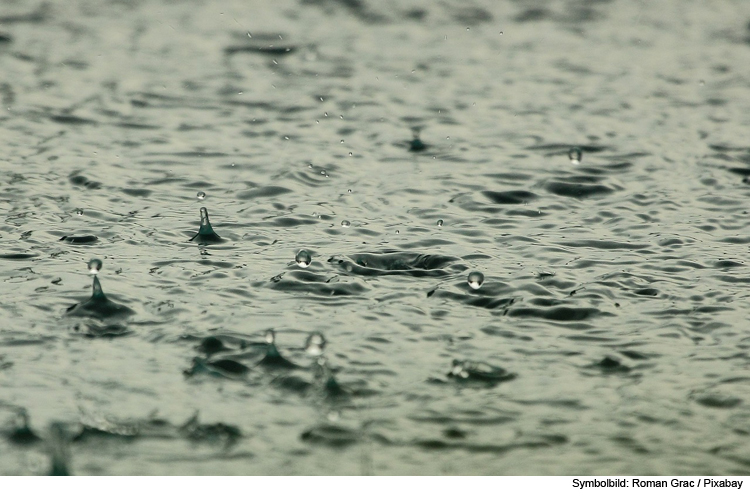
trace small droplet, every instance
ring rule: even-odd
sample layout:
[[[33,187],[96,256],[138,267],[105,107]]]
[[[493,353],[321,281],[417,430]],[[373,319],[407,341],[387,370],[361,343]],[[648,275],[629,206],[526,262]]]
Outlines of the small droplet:
[[[91,259],[88,263],[88,265],[89,273],[96,276],[101,269],[103,265],[102,261],[98,259]]]
[[[324,112],[324,116],[327,117],[328,117],[328,113],[326,112]]]
[[[341,225],[342,227],[346,228],[350,227],[351,224],[350,221],[346,220],[342,220]]]
[[[267,343],[267,344],[271,345],[275,344],[275,333],[273,329],[270,329],[266,331],[265,335],[265,339]]]
[[[348,189],[347,192],[351,194],[352,193],[352,189]]]
[[[318,332],[313,332],[307,339],[305,349],[306,353],[312,356],[316,357],[322,355],[326,344],[326,340],[322,334]]]
[[[343,144],[344,144],[344,139],[341,139],[340,143]]]
[[[502,36],[504,33],[503,31],[500,31],[499,34],[500,35]]]
[[[327,172],[325,170],[321,170],[320,173],[322,175],[326,177],[328,177]]]
[[[84,211],[82,208],[77,208],[75,211],[78,216],[83,215]]]
[[[467,26],[466,31],[470,31],[470,27],[468,27]]]
[[[344,118],[344,116],[343,115],[338,116],[341,117],[339,118],[343,120]]]
[[[437,222],[437,226],[440,227],[442,227],[444,223],[443,219],[439,219]]]
[[[251,32],[248,31],[247,34],[248,38],[252,38],[252,36]]]
[[[400,231],[398,230],[395,231],[396,234],[400,234]]]
[[[582,159],[582,151],[579,147],[574,147],[569,150],[568,156],[572,164],[580,164],[580,163]]]
[[[705,85],[705,81],[704,80],[700,80],[699,83],[700,86],[704,86]]]
[[[482,273],[477,271],[472,271],[468,276],[467,280],[470,287],[475,290],[480,288],[484,281],[484,277]]]
[[[350,152],[348,153],[351,158],[353,155],[353,154],[354,153]]]
[[[199,200],[202,200],[206,198],[206,193],[202,191],[199,191],[196,196]]]
[[[296,255],[295,260],[298,265],[303,268],[306,268],[311,265],[312,257],[310,253],[304,249],[301,249]]]

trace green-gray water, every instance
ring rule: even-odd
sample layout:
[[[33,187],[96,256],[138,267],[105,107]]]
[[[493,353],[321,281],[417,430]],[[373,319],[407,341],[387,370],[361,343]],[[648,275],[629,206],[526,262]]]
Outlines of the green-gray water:
[[[35,2],[4,0],[0,4],[0,317],[0,474],[748,474],[750,470],[750,247],[750,4],[743,1],[447,1],[281,0],[277,2],[132,0]],[[102,295],[93,299],[88,260],[99,257]],[[214,234],[199,232],[202,206],[207,208]]]

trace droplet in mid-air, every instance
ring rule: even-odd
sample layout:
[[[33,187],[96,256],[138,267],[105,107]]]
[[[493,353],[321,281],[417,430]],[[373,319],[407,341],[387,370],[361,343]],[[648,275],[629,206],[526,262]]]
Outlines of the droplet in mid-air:
[[[442,227],[444,223],[443,219],[439,219],[437,222],[437,226],[440,227]]]
[[[480,288],[484,281],[484,276],[481,272],[473,271],[468,275],[467,280],[470,287],[475,290]]]
[[[307,250],[303,249],[296,254],[295,259],[296,263],[302,268],[306,268],[311,265],[312,260],[312,256]]]
[[[326,344],[326,340],[322,334],[318,332],[314,332],[308,336],[306,342],[305,351],[310,355],[316,357],[322,355]]]
[[[77,208],[75,211],[78,216],[83,215],[84,211],[82,208]]]
[[[582,160],[582,150],[578,147],[574,147],[569,150],[568,156],[572,164],[579,164]]]
[[[206,193],[202,191],[199,191],[196,196],[199,200],[204,200],[206,197]]]
[[[89,272],[90,274],[95,275],[100,271],[103,265],[102,261],[98,259],[92,259],[88,262],[88,266]]]
[[[341,225],[342,227],[346,228],[350,227],[351,224],[350,221],[346,220],[342,220]]]
[[[271,345],[275,344],[275,332],[273,329],[269,329],[265,334],[265,340],[267,344]]]
[[[206,207],[201,207],[200,212],[201,221],[200,225],[199,232],[190,239],[190,241],[196,241],[200,244],[217,243],[225,241],[214,232],[210,223],[208,213]]]

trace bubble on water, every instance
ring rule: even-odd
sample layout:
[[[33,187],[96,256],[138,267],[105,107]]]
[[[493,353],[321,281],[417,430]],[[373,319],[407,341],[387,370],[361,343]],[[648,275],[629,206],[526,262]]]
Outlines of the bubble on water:
[[[350,221],[346,220],[342,220],[341,225],[342,227],[346,228],[350,227],[351,224]]]
[[[98,259],[92,259],[88,262],[88,266],[89,272],[90,274],[95,275],[100,271],[103,265],[102,261]]]
[[[303,268],[307,268],[311,264],[312,258],[310,253],[304,249],[301,249],[296,255],[295,260],[298,265]]]
[[[322,334],[318,332],[314,332],[308,336],[305,347],[305,351],[310,355],[316,357],[322,355],[326,344],[326,340]]]
[[[196,196],[199,200],[202,200],[206,198],[206,193],[202,191],[199,191]]]
[[[580,164],[583,155],[582,150],[578,147],[574,147],[569,150],[568,156],[572,164]]]
[[[82,208],[76,208],[75,211],[78,216],[83,215],[84,211]]]
[[[267,344],[271,345],[275,344],[275,331],[272,329],[270,329],[266,331],[264,338]]]
[[[440,227],[442,227],[444,223],[443,219],[439,219],[437,222],[437,226]]]
[[[484,281],[484,276],[481,272],[473,271],[468,275],[467,280],[470,287],[475,290],[480,288]]]

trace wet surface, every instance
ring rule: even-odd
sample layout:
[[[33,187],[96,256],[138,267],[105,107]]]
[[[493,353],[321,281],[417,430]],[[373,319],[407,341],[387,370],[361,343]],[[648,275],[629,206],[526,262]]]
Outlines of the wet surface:
[[[171,2],[156,0],[57,3],[8,0],[0,4],[0,241],[0,315],[0,474],[748,474],[750,468],[750,353],[749,320],[750,70],[750,5],[739,2],[699,4],[569,0],[441,3],[312,0]],[[94,257],[103,260],[93,279],[86,267]],[[324,335],[324,343],[310,344],[311,334]]]

